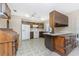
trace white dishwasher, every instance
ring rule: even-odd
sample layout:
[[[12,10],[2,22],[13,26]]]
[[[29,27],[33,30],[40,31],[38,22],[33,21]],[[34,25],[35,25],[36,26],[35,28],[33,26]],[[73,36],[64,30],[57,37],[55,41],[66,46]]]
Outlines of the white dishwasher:
[[[34,38],[39,38],[39,30],[36,28],[34,28]]]

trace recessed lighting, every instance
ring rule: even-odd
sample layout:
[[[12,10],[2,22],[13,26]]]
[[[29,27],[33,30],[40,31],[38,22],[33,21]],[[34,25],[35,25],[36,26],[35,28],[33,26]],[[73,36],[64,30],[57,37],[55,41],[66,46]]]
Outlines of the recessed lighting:
[[[16,12],[18,11],[14,9],[13,11]]]
[[[42,18],[40,19],[44,21],[45,19],[46,18]]]
[[[25,17],[30,17],[30,15],[29,14],[25,14]]]

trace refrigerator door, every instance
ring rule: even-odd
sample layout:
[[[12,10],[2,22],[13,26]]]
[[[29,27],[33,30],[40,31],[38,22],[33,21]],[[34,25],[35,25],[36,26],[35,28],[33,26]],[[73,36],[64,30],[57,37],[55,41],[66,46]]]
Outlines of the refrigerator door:
[[[22,40],[30,39],[30,25],[28,25],[22,24]]]

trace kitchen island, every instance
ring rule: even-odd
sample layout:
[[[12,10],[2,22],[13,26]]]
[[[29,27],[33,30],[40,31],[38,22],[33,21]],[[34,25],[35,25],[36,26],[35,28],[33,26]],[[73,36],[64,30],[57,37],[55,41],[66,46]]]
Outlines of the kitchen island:
[[[44,33],[45,39],[45,45],[47,49],[48,47],[48,49],[57,53],[63,56],[67,55],[77,46],[76,35],[73,33]]]

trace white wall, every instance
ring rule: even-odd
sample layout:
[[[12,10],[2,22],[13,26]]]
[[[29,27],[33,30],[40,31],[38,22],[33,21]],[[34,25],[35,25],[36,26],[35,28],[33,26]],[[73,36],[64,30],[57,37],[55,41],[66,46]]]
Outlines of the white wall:
[[[7,25],[6,20],[8,19],[0,19],[0,28],[6,28],[7,27],[6,23]]]
[[[76,33],[76,23],[77,19],[76,18],[76,14],[74,13],[69,13],[67,14],[68,18],[68,27],[61,27],[55,28],[55,32],[67,32]]]
[[[76,32],[77,33],[79,34],[79,10],[75,10],[77,11],[74,11],[70,13],[69,13],[71,21],[73,21],[72,26],[73,28]]]
[[[45,31],[49,31],[49,27],[50,29],[49,24],[49,20],[46,20],[44,23],[44,29]]]
[[[10,28],[11,28],[19,34],[20,34],[21,28],[21,18],[17,16],[12,16],[10,22]]]
[[[76,22],[76,34],[78,34],[78,36],[77,40],[79,40],[79,10],[77,10],[71,13],[75,14],[71,17],[74,17],[75,15],[75,19],[74,19]]]
[[[72,17],[75,17],[74,21],[76,21],[76,25],[75,23],[76,27],[76,34],[78,34],[78,36],[77,40],[79,40],[79,10],[77,10],[71,13],[72,15],[73,13]]]
[[[11,28],[19,34],[19,35],[20,45],[21,43],[21,17],[17,16],[12,16],[10,22],[10,28]]]

